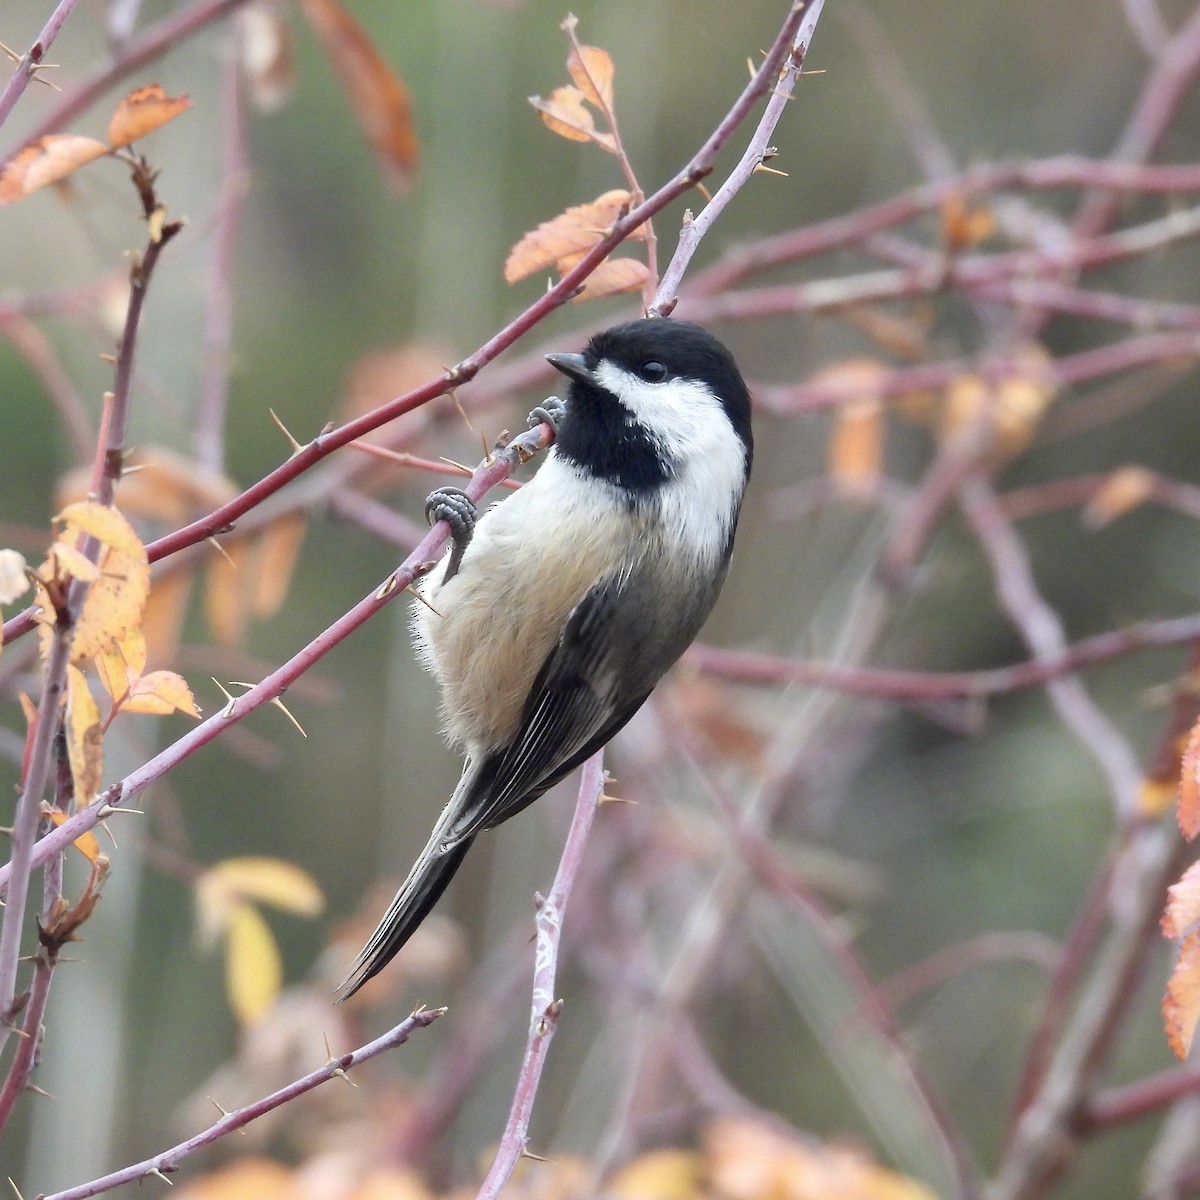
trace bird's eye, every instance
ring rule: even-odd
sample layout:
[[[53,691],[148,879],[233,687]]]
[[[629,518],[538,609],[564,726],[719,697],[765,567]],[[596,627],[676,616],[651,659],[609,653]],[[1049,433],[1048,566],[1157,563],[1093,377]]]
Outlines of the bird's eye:
[[[659,361],[652,360],[642,364],[639,370],[640,377],[645,381],[651,383],[663,382],[669,375],[667,367]]]

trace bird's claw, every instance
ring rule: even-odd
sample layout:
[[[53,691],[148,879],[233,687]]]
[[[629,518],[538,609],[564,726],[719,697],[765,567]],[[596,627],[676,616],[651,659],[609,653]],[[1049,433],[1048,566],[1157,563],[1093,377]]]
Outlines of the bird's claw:
[[[563,400],[556,396],[549,396],[540,404],[533,408],[528,417],[528,426],[531,430],[541,423],[548,423],[557,434],[559,426],[566,411],[566,406]]]

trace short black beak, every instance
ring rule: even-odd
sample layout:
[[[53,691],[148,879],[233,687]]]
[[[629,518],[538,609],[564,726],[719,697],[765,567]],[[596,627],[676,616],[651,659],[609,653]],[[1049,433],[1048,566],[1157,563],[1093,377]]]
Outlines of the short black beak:
[[[594,381],[592,371],[582,354],[558,353],[546,354],[547,361],[558,370],[570,378],[585,383],[590,383]]]

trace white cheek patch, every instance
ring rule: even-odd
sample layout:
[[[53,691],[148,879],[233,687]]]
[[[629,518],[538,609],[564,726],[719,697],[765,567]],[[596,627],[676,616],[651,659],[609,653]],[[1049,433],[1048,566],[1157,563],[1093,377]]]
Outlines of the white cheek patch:
[[[639,424],[653,436],[677,468],[674,478],[655,493],[662,508],[663,524],[707,567],[724,551],[746,478],[745,450],[720,401],[705,383],[677,377],[659,384],[649,383],[605,359],[596,368],[596,381],[615,396],[628,415],[629,422]]]

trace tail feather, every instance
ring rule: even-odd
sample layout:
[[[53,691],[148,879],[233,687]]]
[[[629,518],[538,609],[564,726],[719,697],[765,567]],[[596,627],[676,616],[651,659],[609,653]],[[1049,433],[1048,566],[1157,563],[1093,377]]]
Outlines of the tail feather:
[[[346,1000],[384,967],[411,936],[439,899],[463,860],[473,840],[471,836],[448,844],[444,840],[445,816],[450,812],[449,808],[380,922],[360,953],[346,980],[337,989],[339,1002]]]

